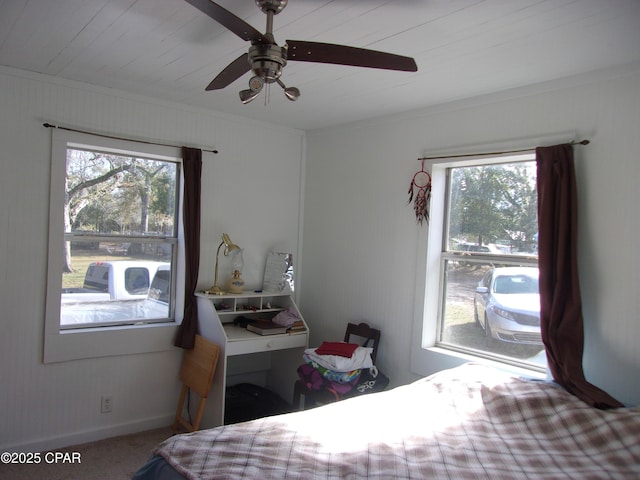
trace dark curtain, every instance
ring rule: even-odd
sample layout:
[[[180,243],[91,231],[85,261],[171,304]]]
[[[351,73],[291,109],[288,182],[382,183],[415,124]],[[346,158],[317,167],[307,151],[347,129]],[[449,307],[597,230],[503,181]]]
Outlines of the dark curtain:
[[[178,329],[174,345],[181,348],[192,349],[195,343],[195,337],[198,331],[198,316],[196,299],[194,295],[198,278],[200,255],[200,230],[201,194],[202,150],[182,146],[184,180],[185,184],[183,199],[183,222],[185,246],[185,283],[184,306],[184,317]]]
[[[577,196],[572,145],[566,145],[536,148],[538,203],[539,240],[539,275],[541,330],[549,367],[555,381],[589,405],[604,409],[624,406],[622,404],[597,387],[589,383],[585,378],[582,365],[584,335],[577,263]]]

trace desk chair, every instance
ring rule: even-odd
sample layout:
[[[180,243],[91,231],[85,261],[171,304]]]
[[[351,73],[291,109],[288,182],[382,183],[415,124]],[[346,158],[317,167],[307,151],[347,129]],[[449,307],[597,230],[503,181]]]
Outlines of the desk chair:
[[[348,323],[345,333],[344,342],[351,343],[358,343],[353,337],[359,337],[361,340],[361,345],[372,347],[371,358],[375,366],[376,357],[381,334],[380,330],[371,327],[365,323],[356,324],[352,323]],[[331,403],[337,401],[334,394],[324,389],[316,390],[309,389],[302,380],[297,380],[294,385],[293,404],[293,409],[300,409],[300,397],[304,395],[304,400],[303,409],[319,404]]]
[[[200,336],[196,335],[194,348],[185,352],[180,374],[180,379],[183,384],[172,429],[176,432],[181,425],[190,432],[198,430],[217,364],[220,352],[220,347]],[[183,416],[185,400],[189,391],[195,392],[200,398],[195,418],[191,422],[191,416],[187,405],[188,420]]]

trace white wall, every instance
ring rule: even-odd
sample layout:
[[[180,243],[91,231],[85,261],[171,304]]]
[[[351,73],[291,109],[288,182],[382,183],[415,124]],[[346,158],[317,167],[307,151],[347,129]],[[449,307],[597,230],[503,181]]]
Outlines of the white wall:
[[[43,365],[42,361],[48,219],[51,131],[41,126],[47,122],[139,139],[192,146],[216,147],[220,154],[203,154],[202,245],[199,288],[212,285],[216,249],[223,231],[229,233],[233,241],[245,249],[245,278],[248,289],[260,286],[267,251],[291,251],[297,261],[301,227],[301,182],[304,172],[304,133],[192,108],[0,67],[0,307],[0,356],[0,450],[34,451],[59,447],[90,440],[170,424],[178,398],[177,374],[183,353],[170,345],[166,352],[82,360]],[[100,415],[100,399],[103,394],[113,395],[113,413]]]
[[[637,212],[640,171],[640,73],[637,64],[612,72],[602,72],[404,114],[315,131],[307,132],[307,164],[305,208],[302,306],[311,330],[311,344],[317,344],[328,335],[339,339],[347,321],[367,320],[383,330],[378,363],[397,385],[418,378],[411,370],[411,346],[416,344],[413,319],[422,313],[416,309],[416,280],[422,274],[415,260],[426,246],[418,241],[422,227],[417,225],[407,195],[410,180],[420,166],[417,158],[441,150],[463,150],[472,145],[521,143],[524,148],[533,146],[526,139],[575,131],[576,139],[589,138],[592,145],[575,148],[579,202],[579,265],[586,331],[584,363],[586,378],[626,403],[640,404],[640,357],[639,286],[640,218]],[[433,372],[460,362],[432,354],[432,362],[422,368]]]

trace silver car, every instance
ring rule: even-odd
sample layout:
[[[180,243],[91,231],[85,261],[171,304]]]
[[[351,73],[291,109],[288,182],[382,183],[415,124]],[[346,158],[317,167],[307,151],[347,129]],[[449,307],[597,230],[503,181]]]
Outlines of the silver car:
[[[539,270],[534,267],[504,267],[490,269],[478,284],[475,294],[474,303],[475,322],[483,328],[490,344],[494,340],[522,344],[542,345],[540,329],[540,301],[538,284]]]

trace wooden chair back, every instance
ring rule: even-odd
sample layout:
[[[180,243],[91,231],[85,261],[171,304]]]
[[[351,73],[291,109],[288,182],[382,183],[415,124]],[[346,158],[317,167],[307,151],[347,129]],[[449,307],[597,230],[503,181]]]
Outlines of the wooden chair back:
[[[172,429],[176,432],[181,426],[192,432],[198,430],[204,411],[205,404],[209,393],[220,353],[220,347],[201,336],[196,335],[194,348],[185,352],[180,374],[180,379],[183,384]],[[184,417],[184,405],[189,389],[200,397],[196,414],[192,421]]]
[[[367,324],[363,322],[358,324],[348,323],[345,333],[344,341],[348,343],[356,343],[365,346],[372,347],[373,349],[371,356],[373,363],[375,364],[378,347],[380,340],[381,333],[379,329],[372,328]],[[354,337],[360,337],[360,341],[358,341]]]

